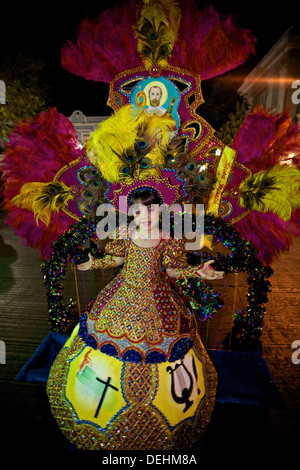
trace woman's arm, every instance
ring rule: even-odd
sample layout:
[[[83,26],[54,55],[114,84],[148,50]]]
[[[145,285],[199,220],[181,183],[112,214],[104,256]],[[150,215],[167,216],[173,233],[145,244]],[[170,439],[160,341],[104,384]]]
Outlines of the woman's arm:
[[[223,277],[224,273],[223,271],[219,271],[213,270],[215,269],[210,266],[215,260],[210,260],[199,266],[191,266],[178,269],[166,269],[167,274],[171,277],[176,279],[194,277],[200,277],[211,280],[215,279],[219,279]]]
[[[110,255],[106,255],[102,258],[100,259],[96,259],[92,257],[90,253],[88,254],[89,258],[90,259],[86,262],[78,265],[77,268],[82,271],[84,271],[92,269],[105,269],[120,266],[124,263],[124,257],[118,257]]]
[[[192,266],[188,264],[185,241],[181,239],[180,240],[170,239],[171,240],[166,240],[162,263],[165,268],[168,275],[173,278],[180,279],[187,279],[193,277],[201,277],[207,279],[219,279],[223,277],[224,271],[217,271],[210,265],[215,262],[212,260],[208,261],[199,266]]]

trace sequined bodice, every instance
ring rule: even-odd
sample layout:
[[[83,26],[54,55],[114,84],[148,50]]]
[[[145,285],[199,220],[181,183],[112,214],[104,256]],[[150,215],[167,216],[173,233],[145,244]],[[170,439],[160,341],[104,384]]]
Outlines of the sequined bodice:
[[[150,285],[152,287],[167,283],[165,282],[161,269],[160,248],[159,243],[156,247],[146,248],[140,247],[131,241],[129,245],[127,258],[126,256],[125,260],[122,275],[125,281],[130,285],[134,287],[139,287],[139,289],[144,289],[149,290]]]
[[[108,284],[98,296],[88,316],[87,324],[89,332],[96,340],[99,346],[113,341],[113,345],[120,353],[133,345],[141,351],[145,351],[152,347],[157,350],[158,346],[164,351],[179,337],[189,335],[188,327],[190,315],[181,298],[171,286],[168,276],[162,271],[163,259],[166,247],[166,242],[161,241],[156,247],[144,248],[138,246],[130,240],[126,244],[124,267],[113,281]]]

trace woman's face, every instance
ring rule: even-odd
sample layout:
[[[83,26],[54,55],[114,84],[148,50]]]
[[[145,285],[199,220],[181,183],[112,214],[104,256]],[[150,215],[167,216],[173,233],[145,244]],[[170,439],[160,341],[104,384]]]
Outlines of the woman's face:
[[[149,232],[159,225],[159,217],[160,213],[159,204],[152,204],[147,206],[139,202],[134,204],[131,209],[133,214],[136,225],[140,227],[141,230],[145,232],[147,231]]]

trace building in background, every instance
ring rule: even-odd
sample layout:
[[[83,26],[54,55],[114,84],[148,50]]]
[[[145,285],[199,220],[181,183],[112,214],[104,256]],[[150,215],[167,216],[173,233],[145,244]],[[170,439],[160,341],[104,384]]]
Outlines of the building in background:
[[[300,32],[299,28],[291,27],[286,32],[248,75],[237,91],[246,98],[251,108],[259,103],[263,105],[265,109],[274,114],[285,111],[287,111],[293,120],[298,122],[300,127]]]
[[[85,116],[81,111],[77,110],[72,113],[69,119],[72,123],[77,133],[79,141],[83,146],[89,138],[91,133],[96,129],[99,123],[107,119],[108,116]]]

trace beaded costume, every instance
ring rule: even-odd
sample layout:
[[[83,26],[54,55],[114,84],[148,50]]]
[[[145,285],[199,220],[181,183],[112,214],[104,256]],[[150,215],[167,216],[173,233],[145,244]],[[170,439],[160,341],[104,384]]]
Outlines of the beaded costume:
[[[61,285],[67,264],[80,262],[79,255],[71,251],[84,243],[81,232],[83,225],[90,238],[95,235],[94,222],[97,207],[107,202],[120,211],[119,198],[125,195],[128,207],[130,191],[154,186],[165,204],[179,203],[182,210],[187,205],[205,204],[205,215],[213,220],[204,239],[209,251],[214,246],[214,228],[222,225],[225,236],[221,241],[228,247],[237,236],[240,249],[226,259],[228,271],[248,270],[253,289],[248,293],[251,304],[270,262],[291,244],[291,236],[300,234],[299,131],[285,112],[272,116],[260,106],[249,113],[229,148],[216,137],[214,131],[198,112],[203,100],[200,82],[231,70],[243,63],[254,50],[255,39],[250,31],[239,27],[230,15],[222,17],[210,6],[199,9],[196,0],[130,0],[105,11],[95,20],[83,20],[79,28],[77,44],[69,42],[62,48],[62,64],[65,69],[89,80],[110,83],[108,103],[114,111],[113,115],[101,123],[85,145],[81,144],[74,128],[68,119],[53,109],[18,124],[10,136],[3,165],[5,182],[4,205],[8,212],[7,221],[18,235],[42,254],[44,280],[48,293],[50,324],[55,332],[66,333],[75,316],[75,301],[64,304]],[[80,321],[56,359],[50,372],[47,389],[52,411],[63,433],[80,449],[178,449],[191,446],[206,430],[215,401],[217,376],[198,335],[194,306],[199,291],[201,284],[186,283],[186,291],[173,283],[164,271],[175,266],[190,281],[196,268],[188,267],[185,247],[181,240],[163,238],[155,248],[139,248],[130,237],[117,238],[106,245],[105,257],[94,263],[97,268],[110,267],[112,256],[124,257],[124,266],[114,280],[104,288],[81,316]],[[258,340],[265,309],[260,305],[254,314],[249,305],[244,311],[239,311],[235,325],[238,336]],[[294,153],[294,165],[283,165],[281,158]],[[154,87],[160,102],[151,103],[150,92]],[[196,264],[204,262],[196,251]],[[215,239],[220,242],[219,229]]]
[[[113,349],[113,354],[124,359],[130,358],[137,361],[151,362],[151,357],[157,358],[153,362],[179,358],[190,348],[189,337],[189,326],[190,315],[187,311],[182,300],[171,287],[170,283],[161,270],[161,265],[166,269],[173,269],[183,266],[179,256],[183,256],[184,244],[181,240],[162,240],[155,248],[140,248],[129,238],[125,240],[116,240],[109,243],[105,251],[116,256],[126,257],[122,271],[99,295],[88,315],[88,319],[85,327],[83,318],[81,337],[90,344],[104,351]],[[178,350],[178,357],[170,352],[174,348],[176,343]]]
[[[190,446],[204,433],[214,406],[217,383],[216,373],[199,337],[195,318],[171,284],[167,275],[160,270],[162,266],[166,269],[187,267],[183,240],[162,239],[157,246],[150,248],[140,248],[130,238],[123,240],[115,240],[107,244],[106,253],[126,257],[122,270],[100,293],[81,317],[80,324],[57,358],[49,376],[48,391],[52,411],[65,435],[81,449],[166,449]]]

